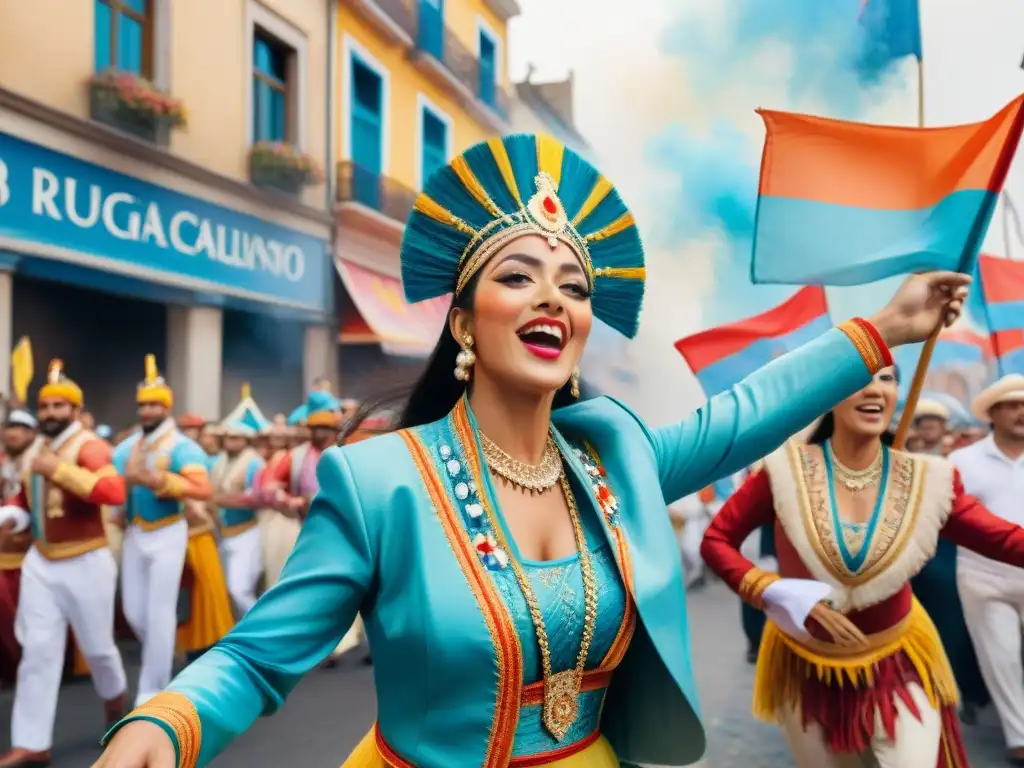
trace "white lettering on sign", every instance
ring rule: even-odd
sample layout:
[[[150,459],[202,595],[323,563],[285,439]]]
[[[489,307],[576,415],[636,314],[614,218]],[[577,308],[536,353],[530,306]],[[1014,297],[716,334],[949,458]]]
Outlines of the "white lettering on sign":
[[[4,162],[0,158],[0,207],[3,207],[7,203],[10,198],[10,192],[8,184],[8,168]]]
[[[202,256],[237,269],[266,272],[293,282],[301,280],[305,272],[305,255],[301,248],[212,221],[187,210],[178,210],[167,219],[156,202],[144,203],[129,193],[117,191],[106,192],[98,185],[90,183],[86,189],[73,177],[60,178],[46,168],[34,167],[32,182],[32,213],[56,221],[67,221],[79,228],[88,229],[99,226],[116,239],[171,249],[187,257]],[[6,165],[0,159],[0,207],[10,198]]]

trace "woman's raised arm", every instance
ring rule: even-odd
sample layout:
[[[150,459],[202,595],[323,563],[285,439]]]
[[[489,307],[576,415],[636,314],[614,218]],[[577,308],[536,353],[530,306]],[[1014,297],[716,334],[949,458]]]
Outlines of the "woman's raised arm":
[[[119,730],[133,720],[146,720],[161,726],[174,742],[180,768],[206,765],[260,716],[276,712],[303,675],[328,656],[353,621],[370,587],[375,568],[373,551],[351,473],[341,449],[330,449],[321,456],[317,471],[321,491],[313,501],[294,550],[285,567],[280,582],[267,592],[225,638],[179,674],[165,691],[132,712],[107,735],[108,753],[127,748],[126,758],[132,756],[130,738],[122,748]]]
[[[879,331],[868,321],[856,319],[844,323],[813,341],[759,369],[730,390],[717,395],[683,421],[653,430],[651,435],[665,500],[670,503],[755,462],[772,451],[836,404],[866,385],[877,370],[892,364],[891,354]]]

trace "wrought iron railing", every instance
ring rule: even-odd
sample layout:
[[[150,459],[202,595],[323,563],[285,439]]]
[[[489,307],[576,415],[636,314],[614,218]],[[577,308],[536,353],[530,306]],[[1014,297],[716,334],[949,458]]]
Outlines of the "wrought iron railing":
[[[416,198],[416,192],[393,179],[363,167],[351,161],[341,161],[337,167],[337,202],[358,202],[396,221],[405,222],[411,211]]]
[[[509,115],[510,96],[499,84],[482,83],[480,60],[453,32],[444,21],[442,13],[426,0],[375,0],[379,8],[400,28],[412,38],[418,51],[430,55],[447,68],[450,73],[478,99],[505,117]]]

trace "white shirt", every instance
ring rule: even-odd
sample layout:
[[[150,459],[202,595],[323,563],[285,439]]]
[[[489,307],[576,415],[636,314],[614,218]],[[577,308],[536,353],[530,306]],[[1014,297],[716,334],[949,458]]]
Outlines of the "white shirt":
[[[966,492],[979,499],[992,514],[1019,525],[1024,525],[1024,455],[1013,461],[1001,451],[991,434],[984,439],[950,454],[949,459],[959,470]],[[958,567],[981,569],[999,576],[1016,579],[1020,579],[1020,570],[1012,566],[991,560],[960,546],[958,550]]]

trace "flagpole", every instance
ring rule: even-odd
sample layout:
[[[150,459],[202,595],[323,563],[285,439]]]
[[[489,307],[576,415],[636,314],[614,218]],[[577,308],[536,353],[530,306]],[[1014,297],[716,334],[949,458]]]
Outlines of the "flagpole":
[[[914,415],[926,377],[928,368],[941,331],[945,322],[941,320],[926,341],[921,353],[908,394],[894,440],[894,448],[902,449]],[[923,128],[925,124],[924,111],[924,83],[923,54],[917,58],[918,90],[918,127]]]

